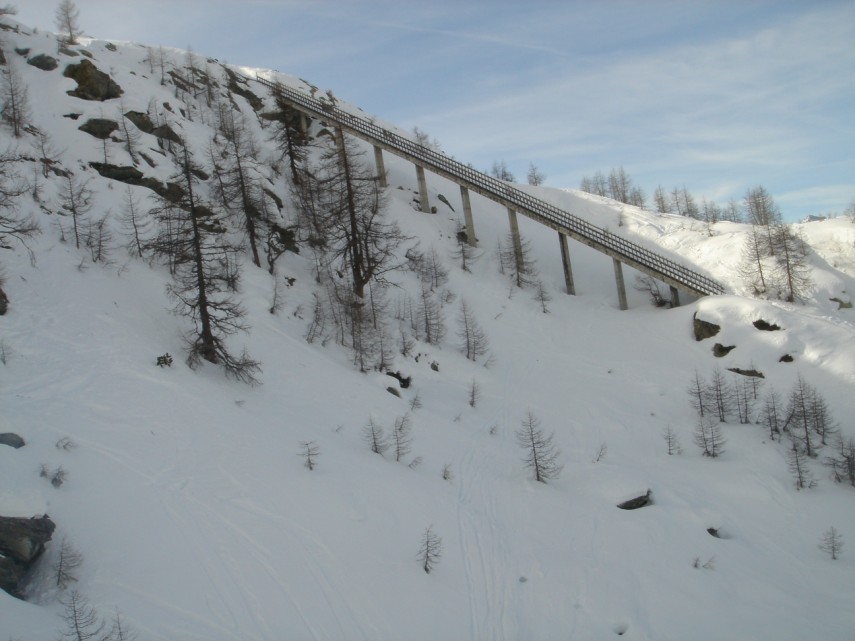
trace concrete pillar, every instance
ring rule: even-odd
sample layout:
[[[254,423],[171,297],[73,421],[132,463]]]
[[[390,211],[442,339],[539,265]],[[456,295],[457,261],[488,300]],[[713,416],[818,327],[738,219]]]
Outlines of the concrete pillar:
[[[374,153],[378,179],[381,188],[385,188],[388,186],[387,182],[385,166],[381,147],[374,146]]]
[[[467,236],[467,241],[470,246],[475,247],[477,246],[477,240],[475,234],[474,224],[471,206],[469,191],[467,188],[461,185],[460,189],[463,206],[464,217],[465,221],[465,229]]]
[[[300,118],[299,122],[300,130],[301,134],[305,137],[309,136],[308,135],[309,126],[308,119],[305,113],[300,112]]]
[[[525,269],[521,239],[515,210],[508,208],[508,214],[512,237],[516,264],[517,269],[519,273],[523,273]]]
[[[671,302],[671,306],[672,308],[680,306],[679,291],[674,286],[670,286]]]
[[[419,202],[421,211],[425,213],[431,213],[426,183],[425,171],[423,167],[416,165],[416,170],[419,189]]]
[[[628,305],[622,269],[622,263],[616,259],[613,259],[614,270],[619,300],[619,308],[622,310],[628,310]]]
[[[559,238],[564,275],[567,294],[572,295],[576,294],[571,265],[567,237],[563,234],[559,232]]]

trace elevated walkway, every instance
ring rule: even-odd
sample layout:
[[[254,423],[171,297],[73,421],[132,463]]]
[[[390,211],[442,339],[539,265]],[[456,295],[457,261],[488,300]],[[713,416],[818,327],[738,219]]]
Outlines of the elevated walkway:
[[[614,259],[622,310],[627,306],[620,265],[625,264],[670,286],[673,300],[677,298],[677,289],[695,296],[723,294],[726,290],[720,283],[696,271],[590,223],[568,212],[532,196],[508,183],[495,178],[383,128],[368,119],[346,112],[325,98],[316,98],[281,84],[256,76],[255,80],[269,88],[296,110],[334,124],[344,131],[373,145],[381,162],[380,149],[404,158],[416,165],[422,183],[425,168],[459,185],[464,199],[464,209],[468,209],[468,189],[508,208],[512,230],[515,226],[515,211],[559,232],[569,294],[574,292],[566,242],[568,236]],[[426,189],[420,183],[422,210],[427,206]],[[470,211],[466,223],[470,238],[474,239]]]

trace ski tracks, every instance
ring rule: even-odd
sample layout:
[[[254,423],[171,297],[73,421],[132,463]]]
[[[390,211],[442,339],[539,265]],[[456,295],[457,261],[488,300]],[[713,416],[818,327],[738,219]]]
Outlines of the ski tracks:
[[[226,505],[209,505],[197,499],[189,492],[181,492],[181,510],[166,501],[170,517],[189,539],[196,539],[195,548],[219,552],[214,558],[196,554],[199,565],[208,576],[214,602],[208,604],[212,616],[220,621],[219,626],[236,634],[242,630],[246,633],[247,617],[257,626],[258,638],[251,634],[245,638],[280,639],[284,630],[271,628],[260,608],[262,601],[269,602],[269,595],[258,594],[260,573],[267,577],[266,583],[278,594],[302,623],[304,631],[295,638],[309,638],[315,641],[358,639],[365,641],[376,638],[379,632],[366,622],[365,613],[360,613],[342,596],[347,594],[347,586],[341,586],[319,557],[333,557],[315,539],[310,532],[297,532],[293,523],[279,515],[239,499],[226,501]],[[277,545],[275,550],[241,526],[239,518],[232,518],[236,510],[251,513],[279,523]],[[288,555],[287,561],[303,568],[296,575],[312,577],[314,585],[296,584],[285,573],[281,564],[283,553]],[[223,581],[239,586],[243,601],[239,605],[229,601],[215,587]],[[228,552],[236,547],[244,551],[240,559]],[[204,545],[198,542],[199,537],[209,539]],[[321,610],[327,613],[322,619],[317,616]],[[327,606],[319,607],[319,597]],[[311,604],[311,609],[306,611],[305,604]],[[280,615],[273,619],[283,620]]]
[[[460,466],[458,498],[458,533],[466,580],[470,612],[470,640],[475,641],[503,641],[506,637],[505,633],[510,577],[508,571],[509,554],[502,538],[496,510],[496,498],[489,485],[489,476],[486,472],[487,462],[478,452],[470,450],[465,456]]]

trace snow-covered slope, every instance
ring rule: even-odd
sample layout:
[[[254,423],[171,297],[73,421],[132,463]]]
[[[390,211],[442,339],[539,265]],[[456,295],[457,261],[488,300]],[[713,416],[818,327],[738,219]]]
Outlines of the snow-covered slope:
[[[33,126],[48,134],[64,168],[91,179],[97,213],[111,212],[115,246],[110,264],[95,263],[61,236],[57,200],[63,178],[41,179],[40,203],[27,194],[20,199],[21,212],[36,217],[43,232],[24,247],[2,253],[10,311],[0,319],[0,432],[19,432],[28,442],[20,451],[0,446],[0,516],[50,515],[59,528],[23,603],[0,591],[0,636],[24,640],[58,638],[66,594],[55,586],[49,569],[64,538],[85,557],[73,586],[108,619],[116,609],[141,640],[608,639],[851,639],[855,627],[853,554],[834,561],[816,547],[830,525],[855,542],[855,489],[832,482],[821,456],[808,463],[819,484],[798,492],[786,462],[790,440],[772,441],[763,425],[724,423],[725,454],[706,459],[692,441],[697,421],[685,391],[696,372],[708,379],[715,368],[755,368],[765,373],[763,395],[773,388],[785,398],[799,375],[821,391],[844,433],[853,436],[851,396],[855,385],[854,313],[827,299],[852,300],[855,226],[845,220],[804,224],[815,286],[805,306],[746,298],[737,269],[746,227],[723,222],[713,227],[644,212],[580,193],[538,189],[537,194],[599,224],[696,265],[727,284],[733,295],[702,299],[672,310],[653,309],[642,292],[630,290],[630,311],[617,311],[611,260],[583,246],[571,245],[578,296],[566,296],[555,233],[524,219],[520,223],[551,297],[546,315],[530,290],[515,289],[498,270],[494,249],[506,232],[507,216],[500,206],[472,197],[482,257],[465,273],[451,257],[460,216],[456,185],[428,176],[434,216],[412,207],[415,174],[411,165],[387,156],[389,214],[423,251],[434,247],[449,271],[445,341],[440,346],[418,343],[410,357],[397,354],[392,368],[413,379],[398,398],[385,389],[398,383],[381,372],[358,373],[344,347],[304,340],[316,286],[310,252],[283,255],[276,270],[284,302],[276,315],[269,312],[275,279],[245,260],[241,293],[252,332],[233,337],[263,363],[261,387],[231,382],[213,365],[191,371],[180,358],[185,320],[170,313],[167,269],[128,256],[119,219],[126,185],[99,177],[87,163],[103,161],[103,143],[77,129],[86,120],[170,103],[172,121],[201,154],[213,135],[200,101],[183,100],[150,69],[146,47],[91,40],[77,46],[124,89],[122,99],[92,103],[65,95],[75,84],[60,74],[73,59],[57,53],[55,38],[22,30],[3,33],[4,50],[28,84]],[[531,411],[561,451],[562,475],[546,484],[533,482],[514,434]],[[370,416],[387,431],[418,396],[411,453],[401,462],[370,452],[361,435]],[[491,363],[471,363],[458,350],[456,315],[465,299],[490,340]],[[429,575],[415,559],[427,526],[442,538],[443,556]],[[142,143],[157,166],[138,165],[148,175],[166,182],[175,166],[146,133]],[[268,159],[276,153],[246,99],[235,97]],[[719,336],[696,343],[692,334],[693,315],[722,326]],[[401,271],[389,298],[417,293],[417,277]],[[43,72],[24,61],[41,51],[60,58],[59,69]],[[304,468],[299,445],[311,440],[321,449],[316,470]],[[5,128],[1,135],[27,156],[39,158],[34,134],[13,141]],[[67,470],[66,482],[56,489],[38,475],[41,465]],[[653,505],[626,512],[615,505],[652,490]],[[284,201],[283,220],[294,220],[284,177],[271,186]],[[683,454],[669,456],[662,435],[668,427],[679,437]],[[120,143],[109,142],[110,163],[132,164]],[[717,340],[736,349],[717,360],[710,349]],[[176,357],[172,368],[155,367],[155,359],[168,351]],[[23,160],[20,175],[35,178],[40,164]],[[751,324],[761,318],[783,330],[763,333]],[[474,408],[468,401],[473,380],[481,390]],[[68,452],[54,445],[65,436],[77,445]],[[169,51],[170,64],[183,65],[184,53]],[[133,188],[145,204],[150,191]],[[208,71],[224,77],[215,61]]]

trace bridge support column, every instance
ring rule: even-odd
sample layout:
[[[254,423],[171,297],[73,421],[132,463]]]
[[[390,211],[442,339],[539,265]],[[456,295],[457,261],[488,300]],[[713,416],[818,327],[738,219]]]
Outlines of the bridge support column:
[[[566,288],[567,294],[572,295],[576,294],[571,265],[567,236],[559,232],[559,240]]]
[[[523,251],[516,213],[516,211],[508,207],[508,214],[513,244],[516,268],[519,273],[523,273],[525,270]]]
[[[375,161],[379,184],[382,189],[388,187],[385,166],[381,147],[374,146],[374,151]]]
[[[477,246],[477,239],[475,235],[474,223],[473,218],[470,199],[469,190],[461,184],[460,189],[464,215],[465,225],[465,229],[467,237],[467,242],[470,246],[475,247]]]
[[[423,167],[416,165],[416,169],[419,191],[419,202],[421,211],[425,213],[431,213],[429,202],[426,182],[425,171]]]
[[[304,137],[308,137],[309,124],[308,119],[305,113],[300,112],[300,117],[299,124],[300,132]]]
[[[627,310],[628,306],[624,280],[622,268],[622,264],[618,259],[613,259],[614,269],[619,301],[619,308],[623,311]]]
[[[679,291],[673,286],[670,286],[671,304],[672,308],[681,306],[680,305]]]

